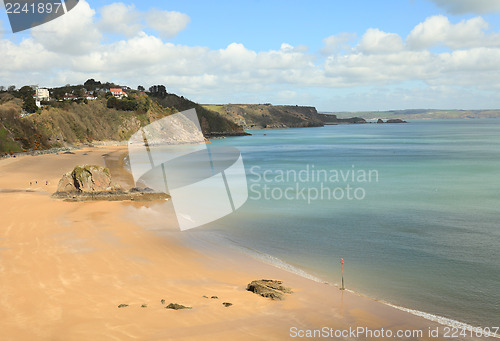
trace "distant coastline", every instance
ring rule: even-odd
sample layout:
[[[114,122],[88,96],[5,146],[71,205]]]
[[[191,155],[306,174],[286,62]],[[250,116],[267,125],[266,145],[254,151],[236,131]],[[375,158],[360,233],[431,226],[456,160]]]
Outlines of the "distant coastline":
[[[471,110],[449,109],[407,109],[405,110],[373,111],[340,112],[320,112],[320,114],[332,114],[343,119],[353,117],[359,117],[369,121],[376,121],[379,119],[392,119],[397,118],[405,120],[436,119],[466,119],[489,118],[500,118],[500,109],[487,109]]]

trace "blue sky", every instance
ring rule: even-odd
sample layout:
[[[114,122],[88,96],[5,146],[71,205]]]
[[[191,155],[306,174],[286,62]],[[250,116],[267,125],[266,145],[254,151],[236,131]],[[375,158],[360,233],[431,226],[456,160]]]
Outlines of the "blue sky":
[[[11,33],[5,10],[0,9],[0,19],[3,29],[0,35],[0,86],[38,84],[43,87],[82,83],[88,78],[113,81],[133,87],[139,85],[165,84],[169,90],[203,103],[262,103],[312,105],[323,111],[383,110],[413,108],[500,108],[500,16],[500,2],[491,0],[454,0],[290,1],[177,1],[88,1],[83,1],[65,16],[33,29],[15,34]]]

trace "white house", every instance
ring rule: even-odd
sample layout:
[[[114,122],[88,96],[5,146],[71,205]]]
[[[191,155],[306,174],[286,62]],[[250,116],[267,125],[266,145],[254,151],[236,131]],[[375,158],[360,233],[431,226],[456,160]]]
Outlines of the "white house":
[[[124,97],[128,97],[126,93],[120,88],[111,88],[110,91],[113,96],[119,99],[122,99]]]
[[[50,94],[48,89],[44,88],[37,88],[36,90],[36,94],[37,100],[41,101],[45,100],[49,100],[50,98]]]

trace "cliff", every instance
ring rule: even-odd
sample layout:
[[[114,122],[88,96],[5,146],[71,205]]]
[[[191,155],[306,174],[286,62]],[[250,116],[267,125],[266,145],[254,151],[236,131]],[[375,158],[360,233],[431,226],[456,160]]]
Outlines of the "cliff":
[[[337,115],[331,114],[318,114],[319,117],[325,125],[329,125],[348,124],[362,124],[367,123],[365,119],[358,117],[342,118],[338,118]]]
[[[204,108],[219,113],[221,116],[246,129],[279,128],[312,127],[323,126],[323,123],[314,107],[296,106],[291,106],[281,105],[275,106],[268,104],[227,104],[223,105],[203,105]]]
[[[174,108],[178,111],[182,111],[195,108],[199,119],[202,131],[205,137],[232,136],[248,135],[244,130],[245,127],[243,127],[229,118],[217,112],[189,100],[181,96],[169,93],[164,96],[151,97],[153,100],[165,108]]]
[[[51,101],[31,115],[23,111],[23,101],[9,93],[0,93],[0,154],[8,154],[25,151],[42,150],[98,141],[125,141],[141,127],[161,118],[187,109],[196,108],[203,133],[206,137],[219,136],[245,135],[243,128],[215,112],[210,111],[191,101],[173,94],[169,94],[163,98],[158,98],[139,91],[128,90],[128,98],[121,100],[117,100],[113,97],[103,95],[94,100],[64,101]]]

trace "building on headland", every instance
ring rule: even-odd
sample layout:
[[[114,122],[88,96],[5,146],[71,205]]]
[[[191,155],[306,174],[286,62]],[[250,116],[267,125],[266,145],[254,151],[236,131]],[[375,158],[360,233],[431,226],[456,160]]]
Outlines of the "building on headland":
[[[37,107],[42,107],[41,102],[44,101],[49,101],[50,99],[50,94],[48,89],[36,87],[35,89],[35,93],[33,97],[34,97],[35,101]]]
[[[126,93],[124,92],[122,88],[111,88],[110,91],[112,95],[116,98],[121,99],[124,97],[128,97]]]
[[[50,94],[48,89],[44,88],[36,88],[36,94],[37,100],[42,101],[48,101],[50,98]]]
[[[65,101],[75,100],[79,98],[75,95],[71,93],[65,93],[63,99]]]

